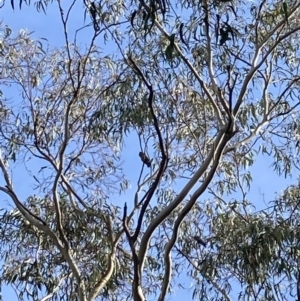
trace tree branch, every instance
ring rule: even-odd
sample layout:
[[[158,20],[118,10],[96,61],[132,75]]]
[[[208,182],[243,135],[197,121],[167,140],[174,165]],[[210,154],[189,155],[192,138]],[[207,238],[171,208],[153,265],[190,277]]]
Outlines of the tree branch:
[[[170,240],[167,244],[165,250],[164,256],[165,264],[165,270],[161,292],[160,297],[159,295],[158,301],[164,301],[166,294],[168,290],[171,277],[172,270],[172,266],[171,251],[173,247],[177,240],[178,234],[179,229],[182,222],[186,216],[190,211],[198,199],[203,193],[207,188],[211,181],[218,167],[219,163],[221,159],[226,145],[232,137],[232,133],[225,133],[220,140],[219,144],[216,147],[214,155],[211,159],[212,166],[207,176],[200,187],[193,193],[190,200],[179,213],[177,218],[175,221],[172,233],[172,236]]]
[[[180,48],[176,42],[174,42],[174,47],[181,58],[186,65],[195,77],[198,82],[208,98],[214,109],[217,118],[220,125],[224,125],[224,124],[221,113],[218,106],[209,90],[199,74],[195,69],[187,58],[182,52]],[[170,40],[171,37],[161,25],[158,20],[154,17],[154,22],[157,27],[164,36],[165,36]],[[142,5],[146,10],[146,11],[150,12],[150,9],[144,0],[139,0]]]

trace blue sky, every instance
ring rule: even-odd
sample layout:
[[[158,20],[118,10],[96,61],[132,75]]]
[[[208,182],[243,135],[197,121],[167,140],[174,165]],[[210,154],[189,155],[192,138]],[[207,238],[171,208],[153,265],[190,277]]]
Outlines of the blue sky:
[[[20,12],[17,6],[14,12],[8,2],[0,11],[0,17],[14,32],[18,32],[22,28],[27,28],[30,32],[34,30],[33,37],[38,38],[47,38],[50,45],[57,46],[61,46],[64,42],[62,29],[62,25],[58,17],[59,13],[56,5],[50,5],[47,11],[47,15],[41,12],[39,13],[32,7],[23,6]],[[274,198],[276,192],[280,193],[287,185],[293,183],[297,178],[299,174],[295,174],[293,178],[289,178],[285,179],[276,175],[271,166],[272,160],[266,156],[259,156],[251,169],[253,180],[252,187],[248,197],[258,209],[265,207],[264,201],[268,202]],[[131,167],[135,165],[139,150],[138,140],[130,136],[125,143],[127,147],[125,152],[123,153],[124,167],[127,174],[134,184],[137,180],[135,170]],[[27,197],[32,191],[32,183],[26,175],[26,170],[19,167],[18,172],[14,174],[14,180],[16,189],[20,196]],[[74,11],[70,31],[74,30],[84,25],[82,5],[78,5],[77,9]],[[3,288],[3,299],[13,301],[17,300],[10,288]],[[178,293],[171,299],[174,301],[181,300],[184,296],[186,300],[191,299],[191,295],[187,297],[186,293]],[[88,41],[88,37],[82,34],[81,39],[82,43]],[[135,189],[131,189],[126,197],[130,198]],[[110,51],[109,46],[104,46],[106,51]],[[11,91],[6,91],[10,96],[14,96]],[[228,200],[236,196],[232,195]],[[37,171],[40,167],[36,166]]]

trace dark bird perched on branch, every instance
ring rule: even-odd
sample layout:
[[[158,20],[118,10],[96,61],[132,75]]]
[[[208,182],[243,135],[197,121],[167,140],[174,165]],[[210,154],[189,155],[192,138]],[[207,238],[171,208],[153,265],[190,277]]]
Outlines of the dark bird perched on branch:
[[[146,164],[149,169],[151,166],[151,162],[147,155],[145,153],[141,152],[139,152],[139,155],[143,163]]]

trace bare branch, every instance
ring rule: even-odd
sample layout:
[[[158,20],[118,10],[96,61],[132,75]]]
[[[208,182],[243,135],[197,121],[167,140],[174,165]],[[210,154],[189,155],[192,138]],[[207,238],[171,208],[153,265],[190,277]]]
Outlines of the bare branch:
[[[164,258],[165,262],[165,271],[161,293],[157,301],[164,301],[166,294],[168,290],[171,277],[172,270],[172,266],[171,251],[177,239],[180,226],[182,222],[186,216],[190,211],[198,199],[207,188],[211,181],[218,167],[226,145],[232,137],[232,133],[228,135],[225,133],[221,138],[219,144],[216,146],[214,155],[211,158],[212,167],[210,169],[205,179],[202,184],[192,195],[190,199],[184,207],[179,213],[177,218],[175,221],[172,233],[172,236],[170,240],[167,244],[165,248]]]
[[[231,137],[231,135],[229,139],[227,134],[228,124],[225,129],[220,130],[210,151],[207,157],[200,167],[194,174],[190,180],[180,192],[176,198],[160,212],[158,214],[150,223],[145,232],[141,240],[140,248],[139,253],[139,261],[141,264],[141,269],[143,269],[143,266],[149,243],[150,239],[152,235],[155,230],[183,200],[198,181],[207,170],[211,163],[211,162],[218,162],[218,158],[214,161],[216,154],[220,156],[220,158],[224,149],[223,149]],[[192,195],[196,196],[196,193],[202,193],[203,185]]]
[[[111,278],[113,274],[115,266],[115,258],[117,247],[120,237],[116,240],[115,237],[113,230],[112,222],[110,217],[108,215],[107,219],[107,223],[110,236],[110,240],[112,245],[108,260],[108,265],[104,274],[100,280],[94,287],[92,291],[90,293],[87,298],[87,301],[91,301],[95,300],[95,299],[103,288],[108,282]]]
[[[233,113],[235,117],[243,101],[245,93],[246,93],[248,85],[257,71],[264,63],[268,57],[281,42],[294,33],[300,30],[300,25],[295,28],[277,38],[273,45],[267,50],[265,55],[263,55],[259,63],[257,63],[261,55],[261,51],[265,45],[272,36],[280,27],[284,25],[285,21],[284,19],[283,21],[279,22],[263,41],[257,48],[253,57],[252,62],[251,68],[248,73],[244,81],[235,106],[233,112]],[[296,7],[298,8],[300,5]]]
[[[67,278],[71,276],[72,275],[68,275],[63,277],[59,280],[59,282],[55,288],[54,287],[53,291],[46,296],[41,299],[40,301],[46,301],[52,298],[53,296],[56,292],[57,291],[58,291],[62,282]]]
[[[174,47],[181,58],[192,73],[195,77],[208,98],[213,107],[215,111],[216,116],[220,125],[224,125],[224,123],[221,116],[222,116],[221,112],[220,112],[219,108],[205,83],[199,74],[189,61],[185,55],[182,52],[180,48],[176,42],[175,41],[174,46]],[[171,34],[170,36],[167,32],[159,22],[156,18],[153,21],[162,34],[170,40]],[[146,9],[149,13],[150,9],[144,0],[140,0],[140,2],[145,9]]]

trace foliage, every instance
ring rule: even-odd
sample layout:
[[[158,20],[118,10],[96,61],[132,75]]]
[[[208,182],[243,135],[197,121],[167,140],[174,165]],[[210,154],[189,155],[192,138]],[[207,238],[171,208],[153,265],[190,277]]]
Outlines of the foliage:
[[[298,185],[290,187],[264,210],[256,211],[247,197],[252,182],[251,167],[258,155],[272,157],[274,170],[284,178],[299,168],[297,153],[299,141],[299,51],[298,46],[300,5],[294,1],[174,1],[108,1],[83,2],[87,25],[72,35],[67,31],[75,2],[69,5],[61,2],[37,1],[35,7],[46,11],[48,5],[58,5],[66,44],[60,48],[53,48],[41,41],[35,41],[23,30],[16,36],[2,24],[0,49],[1,117],[0,140],[0,166],[3,177],[0,189],[13,204],[12,210],[3,210],[0,219],[1,282],[12,286],[20,300],[127,300],[142,301],[154,299],[165,300],[175,291],[187,289],[180,281],[184,278],[192,287],[194,300],[230,300],[233,295],[240,300],[289,300],[288,293],[294,297],[300,284],[298,246]],[[14,184],[15,171],[25,173],[32,184],[25,198]],[[77,39],[80,30],[92,36],[84,45]],[[14,91],[13,100],[9,96],[9,91]],[[228,202],[228,195],[235,199]]]

